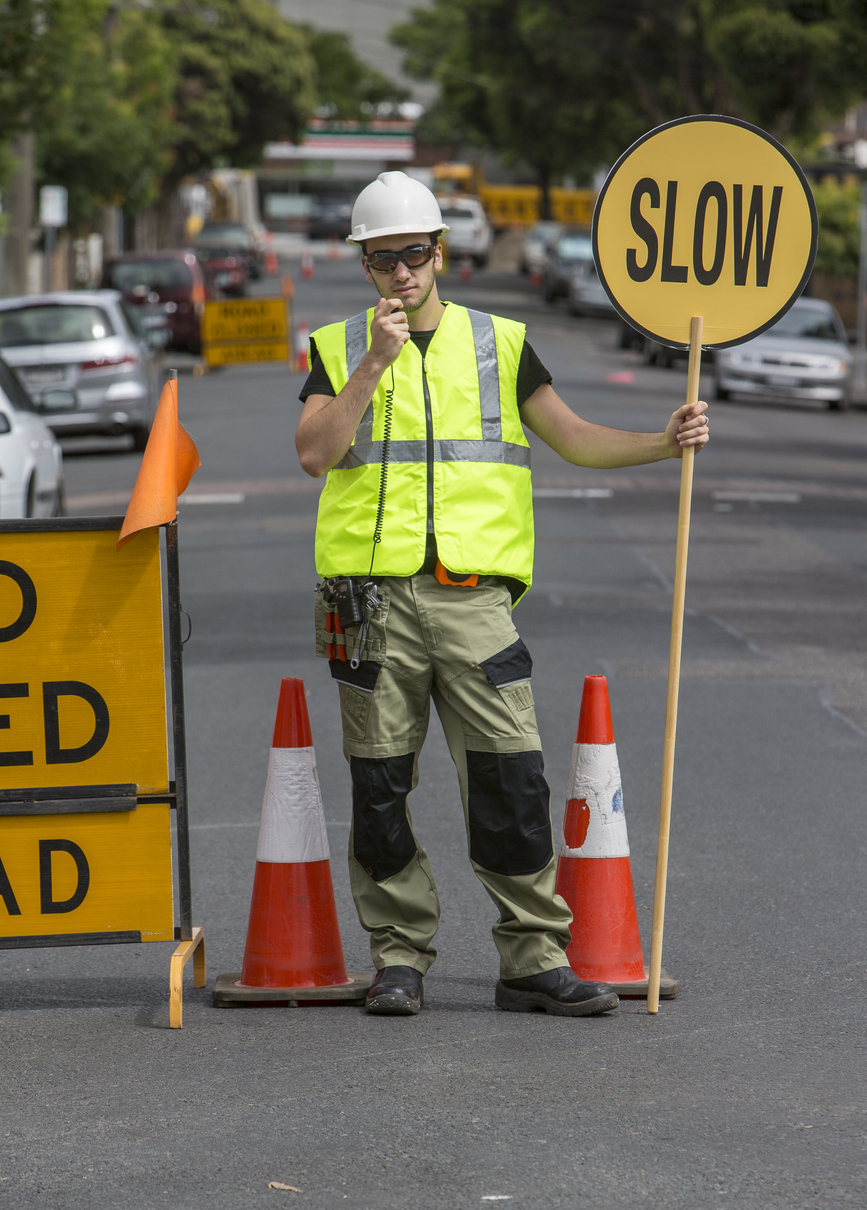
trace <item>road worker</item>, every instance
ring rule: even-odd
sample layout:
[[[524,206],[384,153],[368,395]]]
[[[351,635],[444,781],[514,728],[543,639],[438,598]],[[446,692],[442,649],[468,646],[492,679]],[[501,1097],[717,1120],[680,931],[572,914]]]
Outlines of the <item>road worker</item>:
[[[512,607],[532,584],[533,514],[528,429],[570,463],[605,469],[680,457],[686,444],[700,449],[709,439],[704,402],[676,410],[661,433],[632,433],[585,422],[562,402],[520,323],[440,301],[435,273],[442,265],[441,234],[448,231],[433,193],[400,171],[384,172],[361,192],[354,204],[350,242],[360,245],[365,276],[381,297],[374,308],[314,332],[296,443],[301,466],[310,476],[326,476],[316,529],[317,645],[339,687],[345,754],[350,764],[353,814],[349,858],[352,891],[362,926],[369,932],[376,976],[366,1001],[369,1013],[416,1014],[423,1005],[423,977],[434,960],[440,906],[431,866],[414,833],[408,806],[433,701],[458,772],[473,869],[500,912],[493,932],[501,963],[494,1001],[501,1009],[583,1016],[611,1011],[619,998],[607,985],[580,981],[568,966],[570,910],[554,891],[555,863],[549,799],[530,683],[532,660],[512,621]]]

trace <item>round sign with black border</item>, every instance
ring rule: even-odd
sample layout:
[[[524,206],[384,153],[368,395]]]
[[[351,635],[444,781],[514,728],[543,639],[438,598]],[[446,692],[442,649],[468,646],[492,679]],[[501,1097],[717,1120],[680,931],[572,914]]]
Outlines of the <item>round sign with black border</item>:
[[[741,120],[717,114],[679,118],[647,133],[624,152],[610,172],[597,199],[592,226],[593,251],[600,280],[619,314],[634,328],[655,341],[677,347],[688,347],[691,316],[703,316],[703,348],[724,349],[758,336],[782,317],[803,291],[812,270],[817,250],[818,222],[814,199],[805,174],[789,152],[769,134]]]

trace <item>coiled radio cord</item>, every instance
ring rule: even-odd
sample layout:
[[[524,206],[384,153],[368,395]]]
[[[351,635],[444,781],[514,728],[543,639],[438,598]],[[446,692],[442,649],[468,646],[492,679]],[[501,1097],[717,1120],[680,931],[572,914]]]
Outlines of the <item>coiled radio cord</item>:
[[[373,547],[368,579],[372,576],[377,545],[381,543],[387,485],[388,464],[389,462],[395,386],[393,365],[391,371],[391,387],[386,389],[384,414],[379,493],[373,540]]]
[[[366,648],[371,618],[380,601],[372,576],[377,546],[381,543],[387,485],[388,464],[389,462],[395,386],[393,366],[391,366],[391,387],[386,389],[385,396],[382,449],[380,465],[380,482],[370,567],[361,600],[363,619],[350,663],[352,669],[357,669]]]

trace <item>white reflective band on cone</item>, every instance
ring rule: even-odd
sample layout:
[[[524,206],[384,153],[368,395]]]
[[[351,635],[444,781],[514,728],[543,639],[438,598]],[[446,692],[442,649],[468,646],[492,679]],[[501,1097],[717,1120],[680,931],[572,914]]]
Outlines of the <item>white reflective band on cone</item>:
[[[276,863],[295,863],[328,860],[330,855],[313,747],[301,748],[271,748],[257,851],[257,861]]]
[[[560,855],[578,858],[603,858],[628,857],[630,853],[621,785],[621,778],[615,745],[574,744],[568,798],[586,801],[590,816],[584,844],[578,850],[567,847],[564,839],[561,843]]]

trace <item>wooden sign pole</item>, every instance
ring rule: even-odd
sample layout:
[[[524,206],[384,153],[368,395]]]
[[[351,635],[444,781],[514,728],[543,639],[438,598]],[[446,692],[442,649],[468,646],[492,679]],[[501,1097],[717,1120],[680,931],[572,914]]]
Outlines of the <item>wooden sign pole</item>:
[[[683,450],[677,538],[670,648],[656,866],[647,1008],[653,1014],[658,1012],[671,808],[685,600],[685,593],[695,447],[689,446]],[[698,401],[703,324],[703,316],[693,316],[690,327],[690,347],[686,404],[692,404]]]

